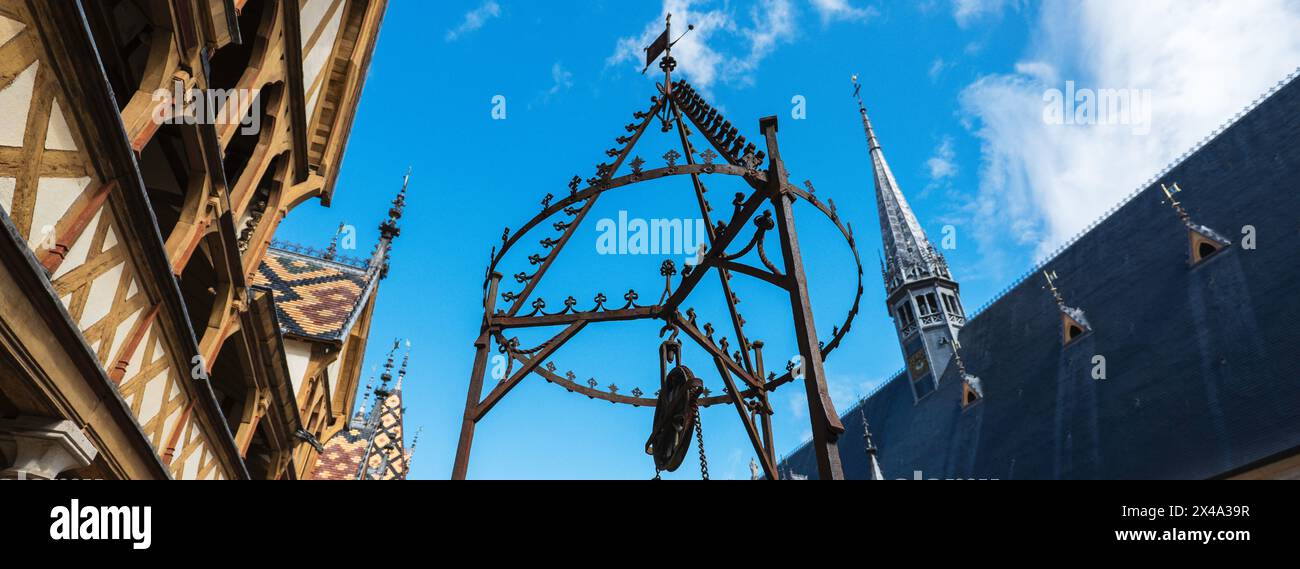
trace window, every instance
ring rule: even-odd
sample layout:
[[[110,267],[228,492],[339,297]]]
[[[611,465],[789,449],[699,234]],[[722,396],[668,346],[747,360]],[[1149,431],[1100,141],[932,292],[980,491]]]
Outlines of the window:
[[[915,323],[915,317],[910,302],[905,302],[898,307],[898,315],[901,328],[906,328]]]
[[[961,314],[957,306],[956,299],[951,293],[944,292],[942,294],[942,298],[945,309],[949,314]]]
[[[1194,266],[1202,262],[1227,247],[1230,244],[1225,239],[1221,238],[1209,231],[1202,232],[1195,229],[1189,229],[1190,253],[1190,264]]]
[[[939,312],[937,302],[934,293],[928,293],[916,298],[918,304],[920,316],[925,317]]]
[[[1067,307],[1063,307],[1061,315],[1062,319],[1063,344],[1067,346],[1073,343],[1092,330],[1086,318],[1081,310]]]
[[[976,391],[972,389],[969,383],[963,385],[963,409],[980,400],[980,396]]]
[[[1067,325],[1066,338],[1067,343],[1071,342],[1083,334],[1084,329],[1075,324],[1071,323]]]

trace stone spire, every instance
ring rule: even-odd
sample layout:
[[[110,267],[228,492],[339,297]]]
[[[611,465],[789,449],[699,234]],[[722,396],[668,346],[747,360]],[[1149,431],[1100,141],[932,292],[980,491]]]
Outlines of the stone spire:
[[[966,317],[960,301],[960,286],[953,279],[945,259],[931,244],[905,198],[886,160],[860,95],[861,87],[855,74],[853,78],[854,92],[870,151],[883,246],[882,275],[886,290],[886,306],[895,323],[914,395],[918,401],[936,390],[954,354],[954,346]]]
[[[921,226],[905,198],[887,162],[860,95],[861,86],[858,82],[858,77],[854,75],[853,80],[855,88],[854,95],[857,100],[864,130],[867,137],[874,177],[876,198],[882,234],[882,243],[885,255],[885,266],[883,271],[887,292],[892,293],[905,283],[935,276],[950,278],[946,262],[930,243]]]

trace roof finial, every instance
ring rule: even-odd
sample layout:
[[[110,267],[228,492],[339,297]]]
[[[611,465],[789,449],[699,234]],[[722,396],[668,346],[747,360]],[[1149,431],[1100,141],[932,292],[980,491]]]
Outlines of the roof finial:
[[[874,151],[880,149],[880,145],[875,134],[860,93],[862,87],[859,81],[859,76],[855,73],[851,78],[854,85],[854,96],[857,100],[865,132],[868,138],[869,146],[869,150]]]
[[[1059,290],[1056,286],[1056,282],[1060,279],[1055,271],[1044,270],[1043,273],[1047,284],[1044,288],[1048,289],[1052,294],[1055,300],[1058,305],[1064,307],[1064,300]]]
[[[405,206],[406,196],[413,169],[408,167],[408,170],[404,177],[403,186],[393,201],[392,206],[389,211],[389,217],[380,227],[381,235],[381,239],[385,239],[390,241],[400,235],[400,228],[397,223],[403,216]]]
[[[403,215],[406,203],[406,196],[413,169],[409,166],[401,189],[393,201],[390,209],[388,218],[380,225],[380,241],[376,246],[370,264],[371,271],[376,273],[380,279],[386,278],[389,269],[390,255],[393,240],[400,235],[401,229],[398,224]]]
[[[369,419],[369,404],[373,388],[374,378],[372,365],[372,372],[365,385],[363,398],[357,409],[352,421],[351,428],[361,429]]]
[[[865,449],[868,454],[873,455],[876,453],[877,449],[874,445],[869,425],[865,415],[865,411],[860,409],[860,415],[864,426],[863,435],[865,445]]]
[[[415,454],[418,448],[419,441],[424,427],[423,426],[418,427],[410,448],[407,452],[407,458],[404,469],[401,475],[402,479],[406,479],[410,472],[414,462]]]
[[[869,475],[871,480],[884,480],[884,476],[877,457],[877,449],[874,444],[869,425],[864,411],[860,406],[859,410],[863,425],[863,435],[865,447],[869,462]]]
[[[336,231],[331,240],[330,244],[326,250],[322,258],[326,260],[332,261],[336,259],[339,236],[341,235],[345,227],[344,223],[340,222]]]
[[[395,391],[401,391],[404,380],[406,376],[411,350],[411,343],[408,339],[405,343],[407,349],[399,370],[397,383],[395,387]]]
[[[375,374],[376,368],[372,364],[370,374],[365,384],[364,399],[367,402],[372,392],[375,378]]]
[[[392,349],[389,352],[384,367],[384,371],[380,377],[382,383],[379,389],[375,391],[377,398],[377,404],[379,400],[378,397],[387,395],[388,391],[387,387],[389,383],[393,378],[392,374],[392,370],[394,366],[394,357],[396,352],[400,346],[400,340],[395,338]]]
[[[1161,186],[1166,198],[1163,202],[1168,203],[1185,225],[1190,228],[1193,225],[1189,215],[1180,202],[1174,196],[1182,191],[1176,182],[1169,187],[1162,183]]]

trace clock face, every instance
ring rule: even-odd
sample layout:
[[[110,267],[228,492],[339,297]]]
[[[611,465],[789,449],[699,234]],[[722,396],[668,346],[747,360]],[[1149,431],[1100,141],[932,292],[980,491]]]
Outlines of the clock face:
[[[928,362],[925,356],[925,352],[922,350],[914,353],[909,357],[909,367],[912,372],[913,377],[918,377],[922,374],[928,371]]]

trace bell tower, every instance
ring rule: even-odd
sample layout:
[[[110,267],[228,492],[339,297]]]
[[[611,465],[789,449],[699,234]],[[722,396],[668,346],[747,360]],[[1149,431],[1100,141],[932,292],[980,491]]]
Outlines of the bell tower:
[[[915,399],[919,400],[934,391],[953,357],[955,340],[965,323],[965,312],[960,300],[959,284],[953,279],[945,258],[929,241],[899,187],[886,160],[860,95],[861,86],[855,74],[853,82],[871,158],[884,252],[881,269],[887,295],[887,309],[896,325],[896,331],[904,356]]]

